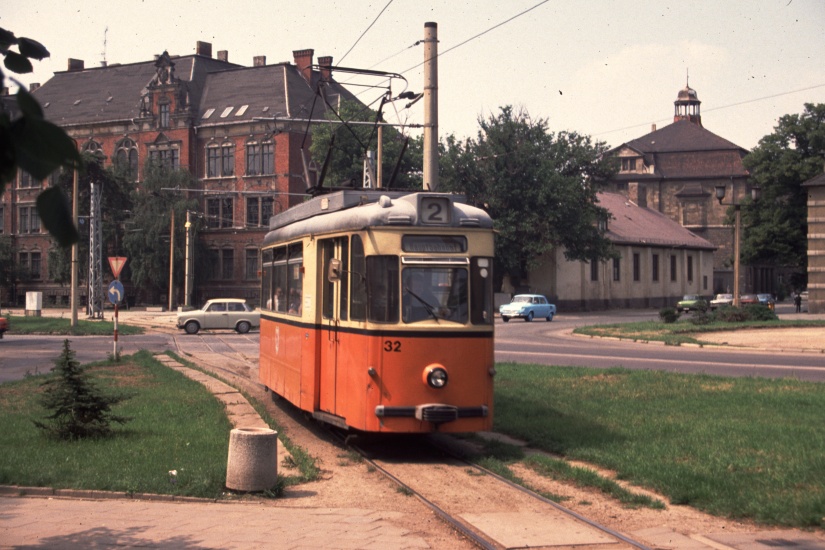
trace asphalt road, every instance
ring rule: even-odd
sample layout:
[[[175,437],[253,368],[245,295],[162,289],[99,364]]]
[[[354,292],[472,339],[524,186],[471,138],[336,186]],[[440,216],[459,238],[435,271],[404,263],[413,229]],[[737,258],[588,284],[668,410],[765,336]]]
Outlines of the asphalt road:
[[[657,318],[657,311],[614,310],[605,312],[558,314],[553,322],[535,321],[528,323],[516,319],[506,324],[496,320],[496,360],[553,365],[563,365],[605,368],[620,366],[633,369],[647,369],[689,373],[702,373],[731,376],[792,377],[804,380],[825,382],[825,354],[777,352],[710,347],[681,346],[677,347],[574,336],[570,333],[575,326]],[[118,344],[121,354],[129,354],[142,349],[157,351],[174,350],[181,354],[233,368],[245,367],[256,377],[259,338],[256,332],[242,335],[229,331],[202,332],[197,335],[188,335],[172,329],[133,336],[120,336]],[[28,336],[8,334],[0,342],[0,382],[22,378],[26,375],[47,372],[61,352],[64,336]],[[113,351],[113,337],[70,337],[77,359],[84,363],[106,359]],[[785,311],[780,308],[780,315],[792,313],[792,305]]]

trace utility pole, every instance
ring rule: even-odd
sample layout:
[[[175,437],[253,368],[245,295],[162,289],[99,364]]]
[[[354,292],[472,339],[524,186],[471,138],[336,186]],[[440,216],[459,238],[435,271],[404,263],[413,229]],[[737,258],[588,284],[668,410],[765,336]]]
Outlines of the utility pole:
[[[174,305],[173,301],[174,287],[173,279],[174,271],[174,237],[175,215],[174,209],[172,209],[171,214],[170,239],[170,256],[169,279],[169,286],[168,309],[171,313]]]
[[[185,242],[185,289],[184,306],[191,306],[191,291],[192,289],[191,278],[193,274],[191,264],[193,255],[190,250],[191,246],[191,237],[190,239],[191,228],[190,211],[187,210],[186,214],[185,231],[186,229]]]
[[[76,242],[72,245],[71,256],[70,296],[71,308],[71,327],[76,327],[78,323],[78,302],[77,298],[78,270],[78,243]],[[73,226],[77,227],[78,221],[78,189],[79,185],[78,178],[78,172],[75,168],[73,176],[72,207]]]
[[[437,45],[437,22],[425,22],[424,51],[424,106],[425,110],[423,138],[424,142],[423,159],[423,187],[425,191],[436,191],[439,185],[438,158],[438,77],[437,58],[438,54]]]

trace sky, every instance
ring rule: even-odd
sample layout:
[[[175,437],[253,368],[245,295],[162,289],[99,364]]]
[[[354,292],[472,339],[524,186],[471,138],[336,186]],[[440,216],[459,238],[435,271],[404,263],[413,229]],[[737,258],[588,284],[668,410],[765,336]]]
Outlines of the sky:
[[[313,49],[316,56],[333,56],[333,65],[398,73],[403,79],[366,79],[342,73],[333,74],[369,105],[389,87],[392,94],[423,91],[424,23],[436,22],[438,35],[438,101],[439,136],[477,137],[479,118],[487,119],[507,104],[526,111],[533,120],[544,119],[551,132],[574,131],[615,147],[672,122],[676,94],[688,84],[699,94],[704,128],[746,149],[753,149],[762,137],[773,132],[780,116],[803,112],[805,103],[825,103],[825,0],[505,0],[298,0],[186,0],[75,1],[55,0],[6,0],[0,16],[0,27],[45,44],[52,57],[35,63],[35,73],[15,76],[23,85],[46,82],[55,72],[66,71],[68,58],[84,60],[86,68],[108,64],[147,61],[166,50],[172,55],[193,55],[197,41],[211,42],[214,55],[225,49],[230,62],[251,66],[254,56],[266,56],[268,64],[293,60],[293,50]],[[423,100],[406,110],[404,100],[384,109],[387,121],[423,124]]]

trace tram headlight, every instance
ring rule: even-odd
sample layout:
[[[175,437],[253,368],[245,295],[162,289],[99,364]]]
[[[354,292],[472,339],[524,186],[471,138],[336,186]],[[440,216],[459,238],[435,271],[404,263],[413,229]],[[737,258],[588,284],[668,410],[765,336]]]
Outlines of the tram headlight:
[[[423,374],[423,380],[428,386],[437,389],[445,387],[448,381],[448,374],[446,369],[442,365],[435,364],[425,367]]]

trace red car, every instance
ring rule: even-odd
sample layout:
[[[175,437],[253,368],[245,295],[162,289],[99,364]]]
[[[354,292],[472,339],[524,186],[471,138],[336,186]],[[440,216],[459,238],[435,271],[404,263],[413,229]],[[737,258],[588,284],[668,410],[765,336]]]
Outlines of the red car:
[[[760,304],[760,300],[756,294],[745,294],[740,296],[740,306]]]
[[[1,316],[0,317],[0,339],[4,338],[3,337],[3,335],[8,329],[8,322],[6,318]]]

